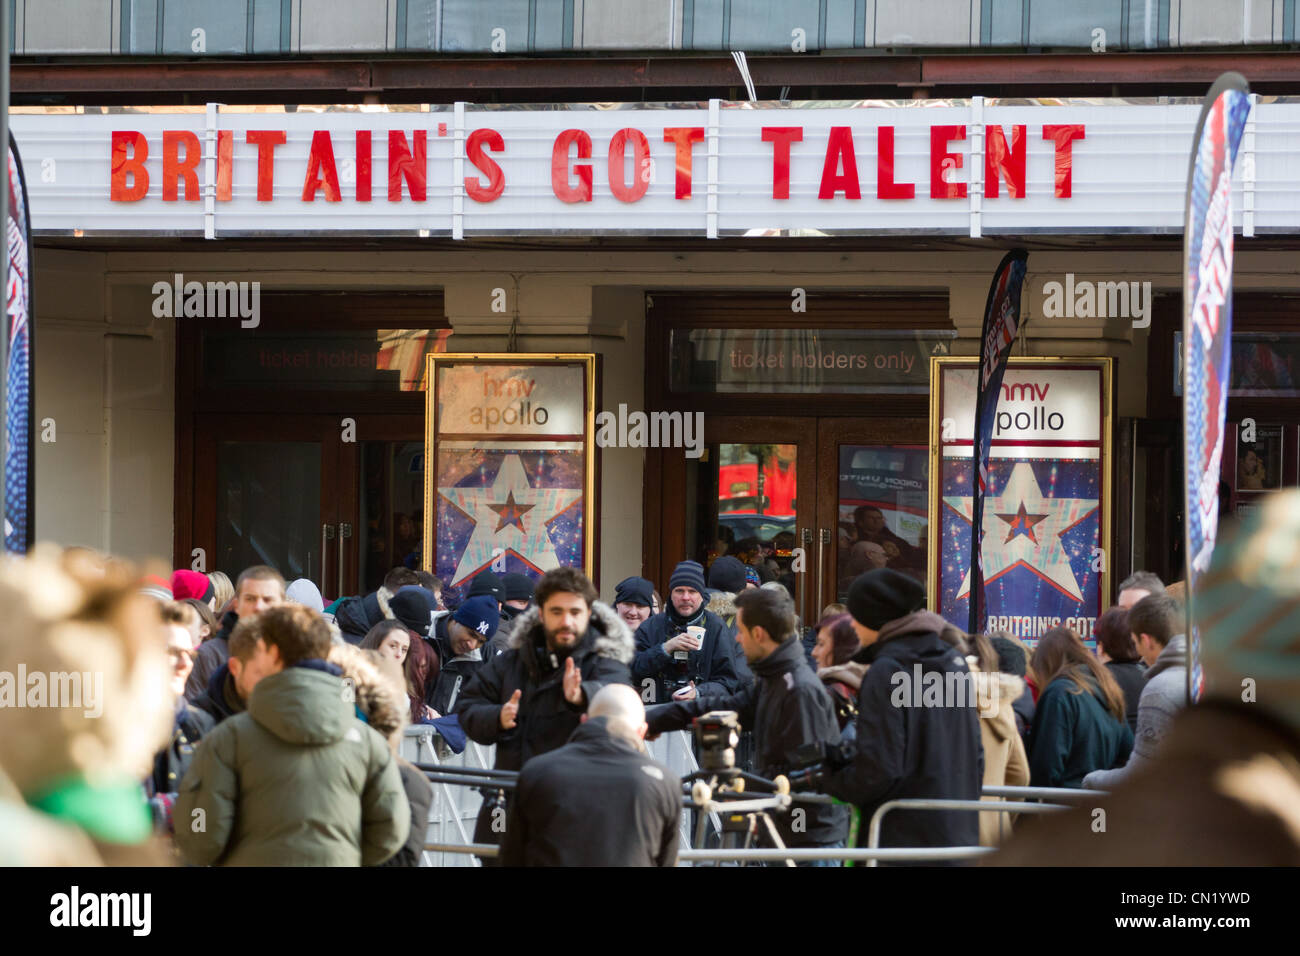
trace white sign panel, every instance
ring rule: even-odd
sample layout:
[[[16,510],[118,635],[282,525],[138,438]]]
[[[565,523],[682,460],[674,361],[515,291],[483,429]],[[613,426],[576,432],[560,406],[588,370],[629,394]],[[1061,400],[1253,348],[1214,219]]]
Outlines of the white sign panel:
[[[450,236],[543,234],[732,236],[854,234],[956,235],[1117,233],[1171,234],[1181,232],[1188,156],[1200,102],[1096,100],[877,101],[832,105],[719,102],[672,107],[574,105],[550,107],[250,107],[164,108],[103,113],[61,108],[15,110],[10,122],[28,167],[33,227],[37,234],[182,234],[206,236],[309,234]],[[1294,158],[1300,151],[1300,101],[1267,97],[1252,113],[1256,137],[1240,158],[1241,174],[1234,182],[1237,227],[1244,232],[1300,233],[1300,191],[1292,187]]]
[[[1006,368],[996,412],[990,458],[1017,458],[1036,455],[1056,459],[1096,459],[1100,453],[1103,402],[1097,369],[1044,368],[1010,365]],[[944,372],[942,420],[951,421],[950,440],[943,444],[944,457],[969,459],[972,455],[974,416],[976,404],[976,368],[946,368]]]
[[[538,365],[514,366],[485,364],[450,364],[439,371],[437,432],[444,434],[508,435],[514,437],[572,436],[585,434],[583,371],[581,366]]]

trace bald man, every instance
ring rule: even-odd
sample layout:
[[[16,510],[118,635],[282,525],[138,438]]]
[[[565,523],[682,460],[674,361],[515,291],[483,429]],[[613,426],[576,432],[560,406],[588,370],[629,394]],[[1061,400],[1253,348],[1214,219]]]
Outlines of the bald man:
[[[682,795],[680,779],[669,769],[646,756],[642,742],[647,730],[644,707],[639,695],[629,685],[608,684],[595,695],[582,722],[563,747],[531,759],[521,772],[501,847],[502,866],[673,866],[676,862]]]

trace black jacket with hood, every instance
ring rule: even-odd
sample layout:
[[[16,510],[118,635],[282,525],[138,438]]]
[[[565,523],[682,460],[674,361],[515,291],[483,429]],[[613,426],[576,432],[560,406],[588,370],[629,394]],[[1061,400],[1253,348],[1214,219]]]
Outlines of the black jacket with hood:
[[[195,701],[195,706],[212,718],[213,726],[236,714],[243,712],[246,708],[246,702],[238,695],[233,677],[229,671],[228,659],[212,676],[205,692],[202,697]]]
[[[806,744],[834,745],[840,741],[840,731],[832,699],[815,674],[806,665],[801,640],[792,636],[763,660],[749,664],[756,681],[733,695],[704,697],[651,708],[646,717],[652,734],[683,729],[696,717],[715,710],[735,710],[743,727],[754,731],[759,773],[768,778],[793,770],[794,751]],[[805,810],[807,818],[795,833],[793,814],[777,813],[772,817],[786,847],[827,845],[846,839],[849,813],[844,806],[795,803],[795,808]]]
[[[425,702],[440,715],[450,716],[477,672],[484,665],[486,656],[490,654],[491,641],[465,655],[456,655],[450,642],[449,625],[452,619],[449,612],[439,612],[432,627],[433,637],[424,639],[434,650],[436,658],[431,664],[426,683]]]
[[[577,728],[563,747],[531,760],[520,775],[501,847],[501,864],[507,866],[672,866],[676,861],[682,805],[680,780],[671,770],[649,758],[628,741],[608,731],[606,717],[590,719]]]
[[[195,661],[185,687],[185,696],[190,702],[198,704],[205,695],[215,672],[225,664],[229,657],[228,639],[239,619],[235,610],[229,610],[221,619],[219,632],[200,645]]]
[[[563,696],[564,658],[547,653],[540,608],[532,608],[519,617],[511,630],[507,650],[490,658],[474,675],[453,709],[467,735],[480,744],[496,746],[496,769],[518,770],[532,757],[562,747],[579,724],[585,706],[571,706]],[[633,642],[626,625],[610,607],[598,601],[592,604],[589,627],[570,655],[580,671],[585,699],[588,703],[606,683],[631,683],[627,665],[633,658]],[[515,727],[504,731],[500,725],[500,710],[517,689],[522,691]]]
[[[883,625],[872,648],[872,661],[859,690],[855,743],[843,745],[846,765],[831,773],[824,782],[824,792],[860,806],[860,844],[866,846],[866,833],[872,815],[881,804],[894,799],[923,798],[978,800],[982,791],[983,759],[978,707],[974,703],[943,700],[944,706],[914,706],[933,673],[942,687],[952,683],[949,674],[963,675],[958,680],[968,682],[969,669],[964,657],[938,635],[947,622],[935,613],[919,611]],[[975,846],[979,844],[978,814],[972,811],[892,810],[883,818],[880,847],[924,847]],[[974,688],[967,683],[962,693]]]
[[[720,617],[702,607],[690,623],[705,627],[705,636],[700,650],[689,652],[682,672],[696,684],[697,696],[716,696],[734,693],[740,689],[741,682],[737,671],[734,632]],[[635,636],[636,654],[631,666],[631,677],[640,690],[643,681],[653,678],[655,685],[653,703],[671,702],[672,696],[667,687],[666,678],[676,666],[674,656],[664,652],[663,645],[670,637],[685,631],[686,627],[671,608],[649,618],[640,625]]]

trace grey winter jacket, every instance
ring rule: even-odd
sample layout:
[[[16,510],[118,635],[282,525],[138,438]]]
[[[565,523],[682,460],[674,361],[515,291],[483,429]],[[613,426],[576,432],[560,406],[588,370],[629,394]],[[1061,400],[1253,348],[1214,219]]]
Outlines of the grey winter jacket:
[[[1139,700],[1134,748],[1127,765],[1113,770],[1100,770],[1090,773],[1084,778],[1083,787],[1090,789],[1108,789],[1117,784],[1136,767],[1153,758],[1170,729],[1174,718],[1187,704],[1186,643],[1185,634],[1172,637],[1145,675],[1146,683]]]

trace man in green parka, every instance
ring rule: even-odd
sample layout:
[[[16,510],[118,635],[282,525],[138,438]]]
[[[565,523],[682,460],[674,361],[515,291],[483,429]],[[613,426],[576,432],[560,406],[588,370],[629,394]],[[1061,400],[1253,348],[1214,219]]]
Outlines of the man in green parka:
[[[257,646],[247,665],[253,687],[246,711],[229,718],[203,739],[181,784],[174,812],[176,843],[191,864],[352,866],[380,864],[402,847],[408,835],[410,814],[396,762],[383,737],[358,718],[353,690],[342,678],[340,669],[324,660],[331,642],[328,626],[318,614],[300,605],[277,606],[237,626],[252,629]]]

